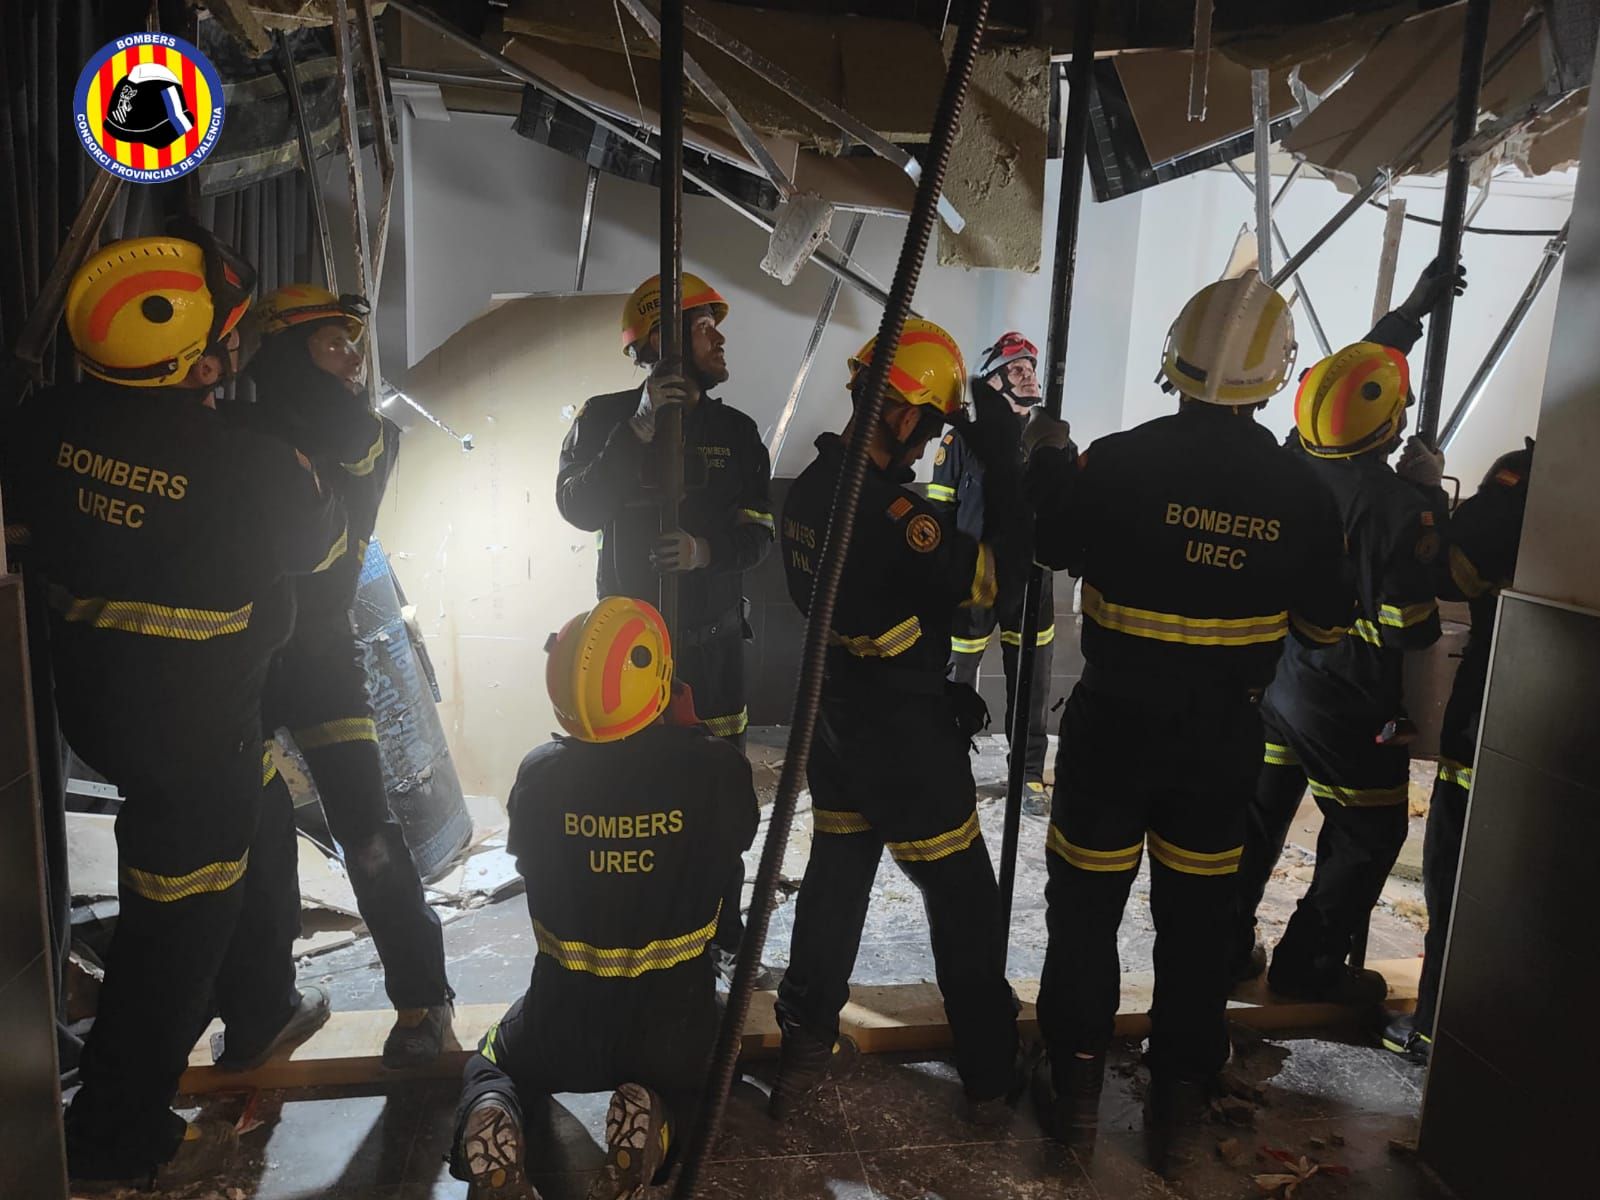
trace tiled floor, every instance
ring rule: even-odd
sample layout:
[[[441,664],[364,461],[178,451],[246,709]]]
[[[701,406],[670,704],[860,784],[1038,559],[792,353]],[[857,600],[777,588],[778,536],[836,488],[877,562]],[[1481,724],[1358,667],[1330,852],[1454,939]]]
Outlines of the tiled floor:
[[[765,1091],[772,1064],[758,1064],[730,1100],[725,1127],[698,1194],[716,1200],[1105,1200],[1126,1197],[1184,1197],[1193,1200],[1231,1200],[1260,1194],[1251,1177],[1271,1168],[1257,1148],[1271,1147],[1350,1169],[1348,1177],[1320,1176],[1300,1197],[1360,1200],[1435,1200],[1441,1195],[1408,1156],[1391,1151],[1390,1140],[1410,1138],[1419,1097],[1420,1072],[1368,1047],[1302,1038],[1252,1040],[1238,1052],[1234,1069],[1241,1082],[1261,1089],[1251,1128],[1230,1125],[1213,1115],[1197,1126],[1187,1143],[1193,1154],[1164,1179],[1149,1169],[1141,1115],[1146,1076],[1132,1047],[1117,1049],[1102,1105],[1102,1135],[1094,1157],[1083,1162],[1043,1136],[1025,1099],[1011,1128],[999,1134],[975,1129],[956,1114],[959,1087],[952,1066],[937,1056],[882,1056],[865,1059],[849,1078],[823,1088],[791,1121],[779,1126],[764,1115]],[[217,1200],[466,1200],[467,1186],[449,1178],[444,1166],[455,1088],[432,1083],[377,1095],[346,1092],[262,1093],[256,1101],[263,1127],[245,1136],[247,1163],[228,1179],[181,1195]],[[581,1200],[603,1156],[599,1146],[606,1096],[561,1096],[530,1116],[530,1159],[543,1200]],[[1239,1139],[1234,1166],[1223,1160],[1215,1146],[1227,1138]],[[236,1115],[240,1098],[214,1101],[217,1115]]]

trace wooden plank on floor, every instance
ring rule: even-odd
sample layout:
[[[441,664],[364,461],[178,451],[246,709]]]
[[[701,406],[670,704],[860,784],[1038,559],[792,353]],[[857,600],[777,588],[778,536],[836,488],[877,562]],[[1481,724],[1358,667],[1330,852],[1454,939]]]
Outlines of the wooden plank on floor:
[[[323,1029],[289,1053],[247,1073],[225,1073],[212,1066],[208,1039],[220,1026],[209,1028],[192,1054],[179,1089],[188,1094],[270,1088],[375,1084],[427,1078],[457,1078],[472,1048],[504,1010],[503,1004],[458,1005],[454,1025],[458,1045],[426,1069],[392,1073],[381,1066],[381,1049],[394,1015],[387,1010],[335,1012]],[[842,1027],[867,1054],[939,1049],[951,1043],[937,986],[925,984],[856,987],[842,1016]],[[1270,994],[1260,980],[1238,989],[1229,1010],[1230,1019],[1255,1030],[1312,1029],[1351,1022],[1354,1012],[1336,1005],[1288,1001]],[[1118,1036],[1137,1037],[1148,1033],[1153,976],[1141,973],[1124,975],[1121,1010],[1116,1025]],[[775,1055],[779,1042],[772,991],[754,995],[742,1051],[749,1058]],[[1370,963],[1390,982],[1389,1007],[1402,1012],[1414,1007],[1421,959],[1417,958]],[[1021,1020],[1025,1034],[1036,1033],[1034,1006],[1038,991],[1038,980],[1012,981],[1023,1006]]]

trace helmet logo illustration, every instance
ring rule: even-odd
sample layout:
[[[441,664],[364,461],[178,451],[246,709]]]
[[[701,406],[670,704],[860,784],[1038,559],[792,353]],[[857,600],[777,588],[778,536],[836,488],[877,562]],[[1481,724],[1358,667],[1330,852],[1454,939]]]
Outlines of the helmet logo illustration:
[[[82,69],[74,96],[74,122],[81,144],[101,168],[130,182],[153,183],[179,178],[198,167],[216,145],[222,126],[224,111],[223,83],[217,71],[198,49],[183,39],[160,33],[140,33],[120,37],[102,48]]]

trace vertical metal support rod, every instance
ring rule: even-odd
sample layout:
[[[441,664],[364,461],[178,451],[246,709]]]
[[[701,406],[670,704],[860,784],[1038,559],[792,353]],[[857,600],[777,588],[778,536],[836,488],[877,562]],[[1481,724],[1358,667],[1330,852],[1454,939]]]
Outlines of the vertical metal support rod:
[[[1441,430],[1438,442],[1440,450],[1448,449],[1545,286],[1553,275],[1566,250],[1569,223],[1546,244],[1539,264],[1513,309]]]
[[[599,175],[598,167],[590,166],[587,172],[578,246],[575,276],[575,291],[583,291]]]
[[[1388,203],[1384,235],[1382,245],[1371,322],[1373,326],[1391,309],[1398,257],[1404,226],[1407,202],[1403,199],[1391,197]]]
[[[335,259],[325,200],[321,192],[310,128],[305,112],[295,61],[284,30],[277,30],[274,37],[287,88],[287,94],[295,119],[303,169],[306,175],[320,246],[325,285],[330,292],[339,293]]]
[[[816,354],[832,316],[842,284],[836,276],[830,282],[807,343],[787,400],[774,427],[769,448],[772,474],[776,476],[788,432]],[[841,248],[846,263],[852,254],[865,219],[865,214],[854,213]]]
[[[1254,121],[1254,152],[1256,231],[1259,270],[1262,278],[1271,278],[1273,245],[1272,228],[1272,197],[1270,163],[1271,145],[1270,122],[1270,74],[1265,68],[1255,68],[1251,73],[1252,106]]]
[[[1197,0],[1195,7],[1195,18],[1187,117],[1190,122],[1202,121],[1206,118],[1213,21],[1213,0]]]
[[[684,355],[682,293],[683,83],[683,0],[663,0],[661,5],[660,70],[661,163],[660,182],[660,361],[682,369]],[[659,411],[654,442],[660,490],[660,520],[663,533],[679,527],[679,506],[683,493],[684,466],[683,415],[681,406],[671,405]],[[660,608],[672,639],[680,637],[679,582],[677,573],[668,572],[661,576]]]
[[[1301,174],[1305,165],[1304,161],[1297,159],[1278,189],[1271,202],[1271,209],[1274,214],[1286,196],[1291,187],[1297,180]]]
[[[1332,350],[1311,298],[1298,272],[1289,277],[1305,311],[1306,316],[1321,352],[1325,356],[1330,355]],[[1230,161],[1226,164],[1241,183],[1257,197],[1257,213],[1259,221],[1259,200],[1262,190],[1259,178],[1255,183],[1234,162]],[[1268,224],[1273,245],[1287,258],[1288,252],[1285,240],[1269,211]],[[1298,164],[1296,171],[1292,171],[1270,204],[1274,210],[1297,174]]]
[[[1446,272],[1453,275],[1459,263],[1463,222],[1469,184],[1470,162],[1453,152],[1473,137],[1476,129],[1491,8],[1491,0],[1468,0],[1463,30],[1458,87],[1451,140],[1452,152],[1447,169],[1438,256]],[[1446,288],[1428,323],[1426,352],[1419,408],[1418,434],[1429,443],[1437,437],[1454,302],[1454,290]]]
[[[375,152],[379,170],[380,197],[377,224],[371,245],[370,289],[365,295],[375,313],[378,304],[386,254],[395,170],[394,148],[390,128],[389,110],[374,19],[371,7],[372,0],[354,0],[356,7],[357,29],[370,116],[373,125]],[[375,371],[377,361],[375,356],[373,362]],[[376,337],[370,339],[376,346]]]
[[[1047,344],[1048,372],[1044,404],[1051,416],[1059,416],[1062,410],[1089,124],[1096,3],[1078,4],[1068,76],[1069,93],[1064,135]],[[1008,777],[999,881],[1006,953],[1008,957],[1029,726],[1044,570],[1034,563],[1029,569],[1023,600],[1022,624],[1008,741]]]
[[[356,104],[351,22],[347,0],[335,0],[334,35],[339,74],[341,138],[347,160],[353,231],[352,247],[356,269],[356,285],[361,295],[370,297],[372,293],[369,252],[370,246]],[[382,385],[376,338],[370,323],[365,333],[369,400],[375,406],[381,397]]]

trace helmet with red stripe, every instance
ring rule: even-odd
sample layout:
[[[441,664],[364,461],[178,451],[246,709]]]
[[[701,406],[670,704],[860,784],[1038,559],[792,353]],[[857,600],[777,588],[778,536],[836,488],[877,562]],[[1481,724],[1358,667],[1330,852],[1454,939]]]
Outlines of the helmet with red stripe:
[[[621,322],[623,352],[636,356],[639,344],[645,342],[660,324],[661,292],[659,274],[642,282],[625,301]],[[719,326],[729,313],[729,304],[717,290],[697,275],[685,272],[682,277],[682,308],[685,313],[700,307],[709,307],[714,322]]]
[[[667,708],[671,699],[673,664],[667,626],[658,611],[647,602],[614,595],[601,600],[592,610],[574,617],[547,642],[546,686],[559,724],[573,737],[586,742],[602,743],[621,740],[651,725]]]
[[[1308,453],[1321,458],[1346,458],[1389,447],[1400,432],[1408,400],[1409,370],[1405,356],[1398,349],[1372,342],[1358,342],[1315,364],[1303,375],[1295,401],[1295,420],[1300,441]]]
[[[967,375],[963,357],[956,343],[946,330],[934,323],[920,318],[910,318],[906,322],[888,371],[887,386],[896,397],[911,405],[934,407],[947,421],[962,408],[967,390]],[[847,360],[852,391],[873,360],[877,339],[875,335]]]
[[[977,376],[995,385],[1004,397],[1020,409],[1040,405],[1043,399],[1037,376],[1038,351],[1036,346],[1018,331],[1006,331],[985,352],[985,357]]]

